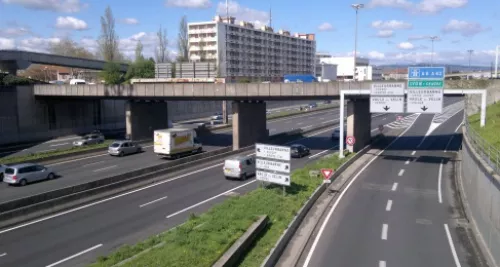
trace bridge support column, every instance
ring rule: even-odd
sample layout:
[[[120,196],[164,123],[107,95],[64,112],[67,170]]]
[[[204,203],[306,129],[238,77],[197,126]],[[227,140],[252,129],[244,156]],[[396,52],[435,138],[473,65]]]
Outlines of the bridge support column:
[[[347,103],[347,136],[354,136],[355,140],[354,146],[347,145],[347,149],[352,152],[358,152],[371,142],[371,117],[369,105],[369,99],[353,99]]]
[[[255,144],[257,142],[265,142],[268,138],[269,134],[267,129],[266,112],[266,103],[261,101],[251,102],[233,101],[232,106],[233,118],[232,116],[233,134],[233,150],[235,150]]]
[[[154,130],[168,128],[168,111],[166,102],[140,102],[129,100],[126,104],[126,133],[127,137],[133,140],[152,139]]]

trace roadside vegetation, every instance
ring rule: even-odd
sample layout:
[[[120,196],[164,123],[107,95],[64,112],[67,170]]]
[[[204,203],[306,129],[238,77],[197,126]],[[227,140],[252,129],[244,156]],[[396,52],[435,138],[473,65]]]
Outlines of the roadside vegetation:
[[[492,145],[498,149],[500,149],[500,103],[495,103],[487,107],[486,116],[486,122],[485,127],[480,128],[480,113],[469,116],[469,122],[471,127],[483,138]]]
[[[109,267],[119,263],[123,266],[174,266],[207,267],[215,263],[236,240],[243,235],[251,224],[257,220],[259,215],[268,215],[270,223],[264,232],[258,239],[252,248],[241,261],[238,266],[251,267],[260,266],[291,221],[322,181],[321,177],[309,177],[309,171],[324,168],[337,168],[351,157],[352,154],[341,160],[335,155],[323,158],[292,173],[292,185],[286,189],[287,195],[283,195],[282,187],[272,185],[265,188],[259,188],[245,195],[229,198],[222,203],[217,205],[204,214],[198,215],[191,214],[187,222],[171,230],[150,238],[145,241],[132,246],[124,246],[108,256],[100,257],[91,267]]]

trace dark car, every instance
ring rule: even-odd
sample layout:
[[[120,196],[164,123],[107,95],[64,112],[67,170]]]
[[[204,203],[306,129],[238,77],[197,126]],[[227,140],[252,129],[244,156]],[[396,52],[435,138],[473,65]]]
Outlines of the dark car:
[[[291,157],[296,158],[300,158],[302,157],[310,154],[310,149],[303,145],[299,144],[295,144],[290,146],[291,150]]]

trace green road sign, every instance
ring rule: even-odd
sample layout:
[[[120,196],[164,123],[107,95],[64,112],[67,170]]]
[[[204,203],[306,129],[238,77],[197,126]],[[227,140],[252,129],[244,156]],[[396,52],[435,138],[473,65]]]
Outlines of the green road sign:
[[[422,88],[422,89],[431,88],[443,88],[444,86],[444,81],[442,80],[408,80],[408,88],[413,88],[417,89]]]

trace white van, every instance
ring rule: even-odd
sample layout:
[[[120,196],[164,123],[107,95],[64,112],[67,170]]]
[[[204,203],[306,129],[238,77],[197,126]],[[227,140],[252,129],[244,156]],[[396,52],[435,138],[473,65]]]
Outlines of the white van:
[[[70,81],[70,85],[86,84],[86,81],[82,79],[71,79]]]
[[[236,156],[225,160],[223,168],[224,175],[227,179],[232,178],[236,178],[242,180],[244,180],[251,176],[255,175],[256,171],[255,160],[253,156]]]

